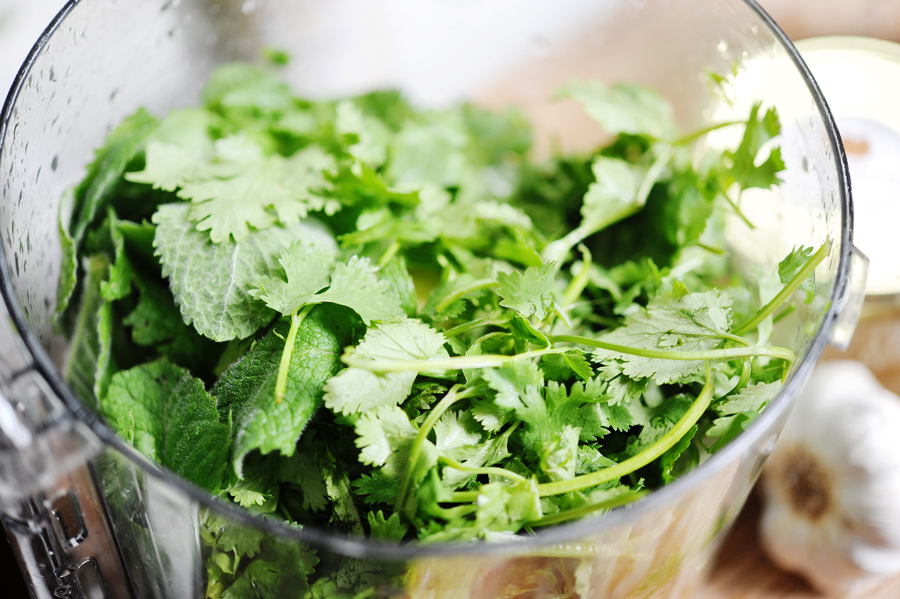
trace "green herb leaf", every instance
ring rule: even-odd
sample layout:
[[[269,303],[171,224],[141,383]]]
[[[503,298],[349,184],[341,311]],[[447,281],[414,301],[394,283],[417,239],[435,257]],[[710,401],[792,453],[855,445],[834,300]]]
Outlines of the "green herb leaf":
[[[778,271],[778,275],[782,284],[786,284],[792,280],[804,265],[808,263],[811,258],[814,251],[813,247],[800,246],[793,249],[788,256],[783,259],[779,264]],[[799,288],[805,292],[805,303],[809,304],[813,301],[815,294],[815,272],[813,271],[808,278],[801,283]]]
[[[416,377],[416,372],[401,372],[378,375],[367,370],[352,367],[344,370],[325,383],[325,404],[332,410],[346,414],[366,411],[382,406],[395,405],[404,401],[409,395]],[[397,323],[384,323],[369,329],[363,341],[353,350],[357,358],[376,360],[428,360],[450,357],[443,346],[445,340],[443,336],[421,322],[411,319],[407,319]]]
[[[264,303],[252,297],[250,292],[257,284],[262,274],[270,272],[277,267],[276,260],[282,249],[301,239],[327,246],[328,238],[317,228],[303,223],[288,229],[274,227],[253,233],[241,242],[225,241],[216,245],[204,233],[196,231],[188,217],[189,206],[182,204],[168,204],[160,207],[152,219],[157,226],[154,244],[161,261],[164,276],[168,278],[174,296],[185,322],[193,325],[199,333],[216,341],[225,341],[249,336],[271,320],[275,314]]]
[[[201,381],[191,377],[187,371],[162,359],[117,373],[112,378],[107,396],[101,400],[102,411],[112,427],[145,456],[163,465],[196,484],[214,492],[220,489],[226,466],[231,429],[230,424],[220,422],[215,399],[206,392]]]
[[[623,133],[633,135],[643,135],[658,139],[670,138],[678,132],[673,119],[671,106],[656,90],[629,83],[622,83],[609,87],[598,81],[571,83],[562,93],[582,103],[587,114],[599,122],[608,133],[615,135]]]
[[[287,332],[287,322],[281,322],[240,360],[227,370],[211,391],[219,400],[219,409],[224,413],[231,412],[234,424],[234,439],[231,458],[237,473],[241,476],[243,459],[251,450],[259,450],[263,455],[277,450],[284,456],[293,455],[297,441],[322,400],[322,385],[339,370],[341,349],[352,337],[352,320],[338,309],[318,307],[308,315],[300,326],[291,358],[285,394],[281,404],[274,401],[274,391],[279,364],[284,344],[282,338]]]
[[[556,270],[554,264],[550,263],[539,267],[528,267],[523,274],[517,271],[509,273],[497,273],[497,280],[499,286],[496,293],[502,297],[500,305],[515,310],[527,318],[533,318],[540,323],[553,309],[553,293]]]

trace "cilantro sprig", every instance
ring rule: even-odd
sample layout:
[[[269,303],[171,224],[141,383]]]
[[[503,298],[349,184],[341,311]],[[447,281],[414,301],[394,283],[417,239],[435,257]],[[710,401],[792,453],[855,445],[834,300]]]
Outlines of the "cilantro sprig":
[[[301,100],[271,70],[237,63],[218,69],[204,91],[202,105],[158,120],[141,111],[118,127],[71,198],[73,219],[60,218],[66,257],[60,285],[59,323],[69,331],[74,350],[65,370],[70,383],[134,448],[220,497],[293,526],[313,526],[395,542],[435,542],[497,539],[614,510],[675,479],[738,435],[779,391],[796,357],[791,349],[769,345],[774,323],[819,300],[815,271],[831,252],[831,242],[793,248],[776,270],[751,279],[727,274],[722,221],[746,219],[740,209],[743,189],[779,184],[778,114],[755,103],[746,120],[716,123],[696,131],[679,132],[667,102],[654,90],[631,84],[574,83],[563,90],[614,137],[607,146],[538,163],[529,158],[531,130],[519,112],[492,113],[470,106],[419,113],[392,91],[334,101]],[[354,595],[388,576],[352,559],[321,565],[314,551],[281,544],[210,516],[202,524],[211,597],[274,596],[290,588],[308,597]],[[697,161],[692,144],[721,127],[744,128],[737,146]]]

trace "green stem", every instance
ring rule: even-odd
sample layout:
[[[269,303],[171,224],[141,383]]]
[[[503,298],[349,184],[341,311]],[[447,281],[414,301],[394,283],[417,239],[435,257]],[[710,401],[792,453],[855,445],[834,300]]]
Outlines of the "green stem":
[[[728,121],[711,125],[688,134],[671,142],[674,145],[686,145],[707,134],[718,129],[734,125],[740,125],[745,124],[745,121]]]
[[[639,491],[631,493],[625,493],[613,498],[595,503],[591,503],[559,512],[533,521],[528,522],[527,526],[538,527],[547,526],[577,519],[599,510],[610,509],[633,502],[646,495],[649,491]]]
[[[424,421],[414,440],[410,451],[407,468],[402,477],[394,508],[394,512],[401,511],[405,503],[414,471],[419,459],[425,441],[438,420],[450,406],[471,394],[471,388],[459,394],[462,385],[454,385],[449,391],[434,407]]]
[[[750,359],[744,359],[742,366],[742,370],[740,378],[734,390],[737,390],[745,388],[749,382],[750,377],[752,372],[752,365]]]
[[[291,325],[282,354],[277,375],[274,396],[277,404],[282,403],[286,390],[288,373],[289,373],[292,354],[300,324],[301,324],[315,304],[310,304],[291,315]]]
[[[580,297],[590,280],[590,268],[592,264],[592,257],[588,249],[584,246],[580,244],[579,249],[582,254],[582,268],[578,275],[572,279],[564,294],[563,304],[561,308],[567,308],[572,304]]]
[[[395,239],[386,249],[382,255],[379,261],[379,266],[383,267],[394,257],[401,247],[400,243]]]
[[[584,490],[622,477],[643,467],[660,457],[677,443],[697,422],[709,406],[714,390],[713,375],[707,363],[707,381],[688,411],[657,441],[634,456],[614,466],[566,480],[539,484],[538,489],[541,496],[549,496]]]
[[[349,348],[341,358],[348,366],[362,369],[377,373],[413,371],[420,372],[498,367],[515,360],[542,356],[548,354],[563,353],[567,350],[563,348],[557,349],[547,348],[525,352],[513,355],[500,355],[488,354],[476,356],[465,356],[426,360],[384,360],[358,359],[353,352],[353,348]]]
[[[498,319],[493,316],[482,317],[453,327],[442,332],[445,338],[453,337],[484,326],[500,325],[505,323],[507,321]]]
[[[480,290],[494,287],[498,285],[494,280],[485,278],[474,281],[456,290],[449,294],[435,306],[435,311],[439,314],[445,310],[452,302],[472,292]]]
[[[781,305],[787,301],[800,286],[815,270],[822,261],[826,258],[830,251],[832,242],[829,237],[817,251],[774,298],[762,308],[747,322],[733,329],[732,333],[739,335],[751,331],[760,325],[766,318],[774,313]]]
[[[732,200],[725,192],[722,195],[732,208],[735,214],[742,219],[745,223],[752,231],[756,228],[752,223],[741,210],[737,203]]]
[[[478,500],[479,492],[477,491],[458,491],[451,494],[451,501],[455,503],[473,503]]]
[[[790,349],[778,347],[757,347],[753,346],[710,350],[679,351],[657,350],[638,348],[609,343],[586,337],[570,335],[557,335],[549,338],[554,342],[563,342],[576,343],[620,353],[650,358],[687,361],[708,360],[727,360],[760,356],[785,360],[791,364],[796,357]]]
[[[469,473],[491,475],[503,477],[518,482],[527,482],[527,478],[508,470],[497,467],[468,467],[449,457],[441,456],[439,460],[451,468],[461,471]]]

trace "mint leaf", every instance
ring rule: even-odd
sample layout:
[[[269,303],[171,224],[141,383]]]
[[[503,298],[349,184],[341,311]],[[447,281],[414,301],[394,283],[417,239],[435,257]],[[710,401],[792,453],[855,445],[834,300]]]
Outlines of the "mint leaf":
[[[334,411],[349,414],[366,411],[382,406],[399,404],[409,396],[417,373],[406,371],[379,375],[364,369],[351,367],[344,370],[325,383],[325,404]],[[359,358],[375,360],[429,360],[449,357],[443,346],[445,341],[444,336],[417,320],[407,319],[397,323],[384,323],[369,329],[362,342],[354,349],[354,355]]]
[[[87,175],[76,188],[74,193],[75,209],[69,231],[77,248],[87,229],[92,223],[97,215],[111,200],[129,163],[142,152],[147,141],[158,126],[158,121],[141,108],[136,113],[128,117],[119,124],[107,138],[103,147],[95,152],[95,160],[88,167]]]
[[[274,227],[253,233],[241,242],[225,241],[218,244],[212,243],[206,234],[196,231],[188,218],[189,206],[182,204],[169,204],[160,207],[152,219],[157,226],[154,245],[161,262],[163,276],[167,277],[185,323],[194,325],[199,333],[216,341],[245,338],[273,319],[274,312],[250,295],[250,290],[256,286],[261,275],[277,267],[276,259],[282,249],[300,239],[326,245],[328,238],[318,229],[303,223],[288,229]]]
[[[515,271],[511,273],[498,273],[496,278],[498,283],[497,294],[503,298],[500,302],[501,306],[507,307],[515,310],[527,318],[533,318],[538,322],[543,320],[554,309],[553,296],[556,269],[554,264],[549,263],[539,267],[529,267],[522,273]]]
[[[236,472],[241,476],[244,457],[251,451],[258,450],[263,454],[278,451],[285,456],[293,455],[297,441],[322,400],[322,386],[340,367],[341,348],[352,338],[352,321],[337,308],[317,307],[307,316],[300,326],[291,358],[284,400],[279,404],[273,399],[278,369],[284,344],[282,337],[287,334],[288,324],[282,321],[240,360],[230,367],[213,387],[212,394],[218,398],[220,412],[232,414],[234,438],[231,459]]]
[[[112,334],[112,306],[103,299],[101,292],[102,283],[107,278],[109,271],[109,260],[104,254],[97,254],[85,260],[84,269],[86,273],[77,318],[70,339],[70,345],[63,371],[64,377],[75,393],[92,409],[99,410],[99,401],[104,397],[109,380],[115,370],[114,361],[111,354]]]
[[[107,396],[101,400],[101,408],[110,425],[141,453],[201,487],[214,492],[220,489],[227,461],[231,425],[220,422],[215,399],[206,392],[201,381],[191,377],[187,371],[162,359],[117,373],[112,378]]]
[[[621,134],[642,135],[658,139],[670,138],[677,133],[671,106],[656,90],[630,83],[622,83],[609,87],[598,81],[572,83],[561,93],[582,103],[586,113],[600,123],[607,132],[613,135]]]

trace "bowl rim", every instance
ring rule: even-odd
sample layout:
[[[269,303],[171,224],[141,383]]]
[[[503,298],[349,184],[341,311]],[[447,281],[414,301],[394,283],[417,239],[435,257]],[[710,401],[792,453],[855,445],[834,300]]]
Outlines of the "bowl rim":
[[[278,538],[300,542],[352,558],[403,561],[432,556],[510,555],[523,554],[551,545],[583,540],[673,503],[725,468],[766,435],[788,411],[793,397],[800,391],[828,342],[829,334],[839,312],[841,298],[848,284],[852,253],[853,209],[847,160],[833,116],[821,91],[799,53],[784,32],[755,0],[740,0],[759,18],[790,58],[807,87],[822,118],[833,157],[840,197],[842,226],[836,277],[828,309],[803,358],[798,362],[781,392],[747,429],[724,448],[681,478],[654,491],[632,504],[616,508],[601,517],[584,519],[547,528],[514,541],[422,544],[414,541],[403,545],[337,533],[314,527],[290,528],[285,524],[254,515],[215,497],[204,490],[151,462],[123,440],[84,404],[69,387],[25,319],[14,290],[4,249],[0,243],[0,294],[31,362],[26,371],[35,370],[75,418],[87,425],[106,447],[118,452],[159,483],[172,487],[187,498],[239,525],[259,529]],[[68,1],[41,34],[18,72],[0,113],[0,149],[4,146],[19,94],[26,84],[32,68],[64,21],[81,0]]]

